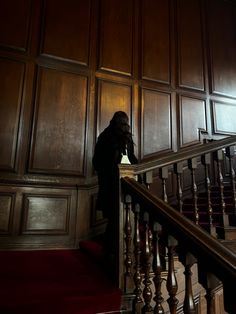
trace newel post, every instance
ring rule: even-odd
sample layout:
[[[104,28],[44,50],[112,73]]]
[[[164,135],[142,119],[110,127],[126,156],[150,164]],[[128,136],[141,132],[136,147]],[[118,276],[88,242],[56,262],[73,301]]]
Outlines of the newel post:
[[[119,288],[124,292],[129,292],[133,283],[132,275],[133,262],[132,258],[131,253],[133,249],[133,244],[132,233],[134,229],[133,223],[134,219],[132,209],[131,197],[126,198],[126,193],[122,190],[121,183],[121,178],[126,177],[135,178],[134,171],[134,166],[127,164],[120,164],[119,167],[119,226],[118,230],[119,234],[118,237],[119,241],[118,246],[118,267],[117,271],[118,281]],[[126,270],[128,266],[128,271]]]

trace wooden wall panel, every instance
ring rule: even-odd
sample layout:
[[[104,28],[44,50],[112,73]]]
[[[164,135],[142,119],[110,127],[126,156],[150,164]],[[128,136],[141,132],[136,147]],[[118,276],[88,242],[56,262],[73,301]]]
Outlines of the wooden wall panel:
[[[180,137],[181,141],[180,145],[181,147],[199,143],[200,141],[200,130],[206,131],[207,129],[206,105],[205,100],[190,98],[192,97],[181,96],[180,99]]]
[[[217,134],[235,134],[236,132],[236,103],[231,103],[233,104],[214,101],[212,103],[213,108],[214,126],[214,132]]]
[[[12,222],[13,214],[15,199],[15,195],[11,193],[0,193],[0,234],[2,235],[11,234],[12,230]]]
[[[143,89],[142,94],[143,103],[142,106],[142,114],[143,112],[142,120],[142,154],[144,157],[164,150],[169,150],[172,148],[171,119],[171,98],[169,93],[165,93],[147,89]]]
[[[100,13],[101,11],[100,36],[100,45],[99,68],[122,74],[131,75],[133,68],[132,54],[133,50],[133,0],[101,0],[101,6]]]
[[[1,0],[0,17],[0,30],[1,28],[0,37],[0,45],[5,47],[12,48],[18,50],[26,51],[28,46],[29,34],[29,28],[31,8],[31,0],[16,0],[18,1]]]
[[[201,14],[201,0],[187,0],[189,1],[182,0],[178,0],[178,9],[177,13],[178,21],[178,61],[179,65],[178,69],[179,71],[178,75],[179,79],[179,86],[189,88],[201,90],[205,90],[204,77],[204,69],[203,38]]]
[[[87,78],[82,76],[50,69],[40,68],[37,84],[37,95],[35,113],[33,136],[30,159],[31,161],[29,171],[36,172],[84,175],[84,168],[86,145],[86,123],[87,89]]]
[[[63,188],[31,186],[15,186],[1,185],[0,190],[0,248],[29,248],[38,249],[39,247],[46,248],[57,248],[74,247],[75,243],[76,231],[77,199],[79,189],[73,188]],[[79,203],[86,202],[86,198],[80,196]],[[77,235],[81,237],[81,230],[78,230]],[[88,219],[83,217],[83,223]],[[85,208],[80,210],[85,212]]]
[[[22,234],[64,234],[68,233],[69,223],[70,197],[64,197],[45,195],[31,195],[24,195],[23,210],[22,214],[23,218],[22,225]]]
[[[102,224],[103,224],[106,219],[103,218],[103,214],[102,211],[100,211],[96,210],[97,194],[97,190],[95,193],[91,194],[90,199],[91,218],[90,224],[91,222],[91,227],[97,227]]]
[[[142,0],[142,51],[142,77],[146,79],[157,81],[163,83],[170,84],[170,6],[169,1],[165,0],[150,0],[148,1]]]
[[[98,81],[98,88],[99,92],[98,95],[99,99],[98,100],[98,114],[97,131],[97,135],[103,131],[105,127],[107,127],[112,117],[115,112],[121,110],[127,113],[130,119],[130,123],[132,124],[131,115],[132,94],[132,90],[130,86],[125,85],[106,81]]]
[[[211,84],[213,93],[223,95],[236,97],[236,64],[235,60],[236,52],[236,41],[235,28],[236,30],[235,20],[236,16],[235,11],[236,11],[235,4],[225,1],[211,0],[209,10],[209,25],[211,61],[211,76],[212,80]]]
[[[41,53],[47,55],[53,56],[57,58],[61,58],[78,62],[85,65],[88,65],[89,51],[90,25],[91,18],[90,16],[91,4],[90,0],[85,1],[81,0],[51,0],[45,2],[44,24],[43,27],[44,31],[41,46]]]
[[[0,168],[4,170],[16,170],[17,141],[18,135],[20,112],[22,103],[23,91],[23,84],[25,71],[25,67],[24,63],[16,61],[4,59],[0,59],[0,148]]]
[[[15,1],[1,0],[0,16],[0,76],[0,179],[2,196],[0,230],[5,237],[0,237],[0,246],[33,247],[73,246],[103,224],[94,211],[94,198],[91,205],[91,194],[97,193],[96,178],[92,165],[92,152],[96,138],[109,123],[115,111],[122,110],[128,114],[136,142],[135,153],[141,159],[150,158],[199,143],[199,130],[205,130],[210,134],[236,134],[234,123],[236,88],[236,75],[235,6],[234,1],[216,0],[86,0],[21,0]],[[53,215],[58,207],[60,220],[54,220]],[[169,195],[173,198],[175,187],[169,185]],[[157,174],[155,178],[158,190],[161,183]],[[191,183],[186,179],[184,188],[189,189]],[[14,190],[17,194],[11,197]]]

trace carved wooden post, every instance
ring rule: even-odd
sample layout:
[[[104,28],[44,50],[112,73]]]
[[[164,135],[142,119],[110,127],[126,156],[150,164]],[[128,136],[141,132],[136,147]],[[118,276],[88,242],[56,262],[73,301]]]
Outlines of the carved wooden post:
[[[177,197],[179,209],[180,213],[182,213],[183,202],[182,195],[182,180],[183,166],[183,162],[179,162],[179,163],[174,164],[174,170],[176,175],[177,181]]]
[[[197,186],[195,176],[195,171],[197,167],[197,158],[193,158],[189,160],[188,161],[188,166],[191,171],[192,183],[192,187],[193,201],[194,211],[195,223],[198,224],[199,222],[198,204],[197,203]]]
[[[169,305],[170,311],[171,314],[176,314],[177,308],[177,306],[179,302],[177,298],[176,299],[176,294],[178,289],[178,285],[175,273],[174,266],[174,250],[177,245],[177,243],[176,239],[171,236],[168,236],[168,267],[167,286],[167,290],[170,296],[167,301]]]
[[[160,173],[160,177],[162,180],[162,198],[164,202],[168,203],[167,193],[166,184],[168,177],[168,167],[161,167],[159,173]]]
[[[132,259],[131,254],[132,254],[131,249],[131,243],[132,239],[131,235],[132,231],[130,215],[131,209],[132,204],[131,206],[132,199],[130,195],[126,195],[125,198],[125,224],[124,228],[125,238],[125,263],[125,291],[127,288],[127,281],[131,276]]]
[[[223,151],[221,150],[219,150],[215,152],[214,157],[217,163],[217,170],[218,182],[220,198],[220,202],[222,218],[222,226],[224,227],[229,225],[228,215],[225,213],[225,209],[224,192],[224,187],[222,171],[222,166],[221,166],[223,158]]]
[[[144,278],[143,282],[144,286],[143,293],[144,305],[142,309],[142,313],[151,313],[153,309],[151,305],[150,305],[152,298],[152,292],[150,287],[151,283],[150,276],[150,265],[151,267],[150,259],[151,255],[149,239],[149,215],[146,211],[144,214],[145,230],[145,242],[144,247],[145,251],[144,256]]]
[[[131,252],[132,248],[131,247],[131,233],[132,223],[134,222],[133,217],[133,213],[131,213],[131,204],[132,200],[130,196],[125,197],[127,193],[123,189],[121,186],[121,180],[119,180],[119,210],[120,208],[119,217],[119,230],[118,234],[119,248],[117,274],[118,281],[120,289],[124,292],[133,290],[133,277],[128,275],[131,270],[132,265]],[[126,177],[134,178],[135,180],[134,170],[132,165],[123,164],[119,164],[119,175],[120,179]]]
[[[135,221],[134,240],[134,252],[135,262],[134,269],[135,267],[134,279],[135,287],[134,291],[135,295],[134,303],[134,307],[136,311],[137,312],[140,305],[143,301],[141,296],[142,294],[141,284],[142,284],[141,264],[140,260],[141,252],[141,244],[139,228],[140,206],[141,205],[137,204],[135,206]]]
[[[194,263],[196,263],[196,258],[192,255],[189,253],[187,253],[185,259],[185,273],[184,271],[185,277],[185,294],[183,310],[184,310],[184,314],[195,314],[196,312],[196,308],[193,296],[192,285],[191,275],[192,276],[191,268]]]
[[[234,213],[236,216],[236,191],[235,184],[236,186],[235,176],[235,172],[233,167],[233,163],[232,160],[234,156],[234,146],[231,146],[226,148],[226,156],[228,157],[229,161],[229,168],[231,181],[232,197],[234,208]]]
[[[206,154],[201,157],[201,161],[204,166],[205,172],[205,187],[207,195],[207,206],[209,226],[209,232],[212,236],[216,237],[216,231],[212,223],[213,219],[212,218],[213,212],[211,198],[211,185],[209,172],[209,168],[211,161],[211,156],[210,154]]]
[[[163,278],[162,280],[161,274],[162,268],[160,256],[159,245],[159,233],[161,230],[161,225],[156,222],[155,221],[153,228],[153,234],[154,232],[153,241],[153,256],[154,254],[153,263],[153,270],[155,275],[153,281],[154,281],[155,289],[155,297],[153,298],[156,303],[155,307],[154,308],[154,313],[157,314],[164,314],[164,310],[162,306],[163,299],[161,289]]]

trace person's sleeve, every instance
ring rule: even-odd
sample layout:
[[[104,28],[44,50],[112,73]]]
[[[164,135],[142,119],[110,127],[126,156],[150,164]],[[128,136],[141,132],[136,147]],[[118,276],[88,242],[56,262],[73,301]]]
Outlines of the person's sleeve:
[[[129,159],[132,165],[133,164],[137,164],[138,162],[138,160],[134,153],[134,146],[133,141],[129,144],[128,155]]]

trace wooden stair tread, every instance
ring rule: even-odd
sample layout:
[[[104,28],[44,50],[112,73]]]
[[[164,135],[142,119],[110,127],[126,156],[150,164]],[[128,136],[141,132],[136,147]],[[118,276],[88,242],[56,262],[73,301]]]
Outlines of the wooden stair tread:
[[[220,240],[221,243],[229,249],[236,255],[236,240]]]

